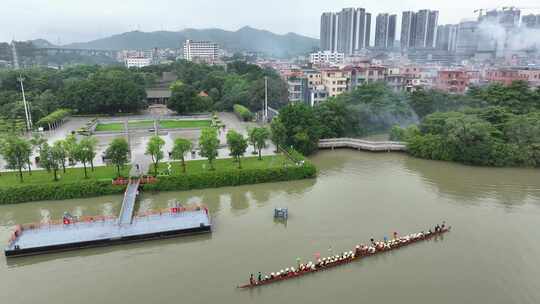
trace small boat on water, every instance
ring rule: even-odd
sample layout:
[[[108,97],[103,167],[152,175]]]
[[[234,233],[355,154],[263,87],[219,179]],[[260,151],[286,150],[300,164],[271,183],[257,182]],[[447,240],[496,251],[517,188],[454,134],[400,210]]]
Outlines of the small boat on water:
[[[424,233],[424,231],[399,237],[395,231],[393,239],[381,241],[376,241],[372,239],[370,245],[357,245],[353,251],[344,252],[340,254],[318,259],[316,263],[310,262],[306,264],[300,264],[296,269],[293,267],[263,276],[259,274],[260,278],[255,279],[252,274],[249,283],[236,287],[243,289],[249,289],[299,277],[309,274],[329,269],[356,261],[366,257],[393,250],[418,242],[430,239],[450,231],[451,227],[447,227],[443,222],[442,226],[437,225],[433,231],[431,229]]]

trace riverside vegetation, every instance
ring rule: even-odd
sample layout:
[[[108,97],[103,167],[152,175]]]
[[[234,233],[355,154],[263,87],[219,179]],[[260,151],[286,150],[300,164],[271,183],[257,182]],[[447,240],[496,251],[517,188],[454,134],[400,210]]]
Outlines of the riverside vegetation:
[[[129,173],[128,160],[129,147],[125,139],[120,137],[113,140],[103,155],[107,162],[107,166],[94,167],[93,160],[96,156],[96,140],[92,137],[86,137],[78,141],[73,135],[49,145],[42,137],[36,136],[30,141],[20,137],[10,136],[0,141],[0,152],[13,171],[0,174],[0,204],[9,204],[31,201],[79,198],[123,193],[125,186],[112,184],[112,180],[118,177],[127,177]],[[201,152],[208,159],[184,162],[185,155],[190,152],[192,147],[190,141],[180,138],[176,139],[171,156],[173,160],[181,160],[171,162],[172,171],[163,162],[163,140],[158,136],[151,137],[145,153],[151,157],[154,165],[148,171],[158,177],[157,183],[142,186],[143,190],[155,191],[196,189],[293,180],[316,177],[317,170],[310,162],[294,151],[287,153],[269,156],[244,157],[249,140],[231,129],[227,135],[229,147],[235,158],[227,159],[216,159],[219,144],[215,127],[204,128],[200,140]],[[31,152],[33,147],[39,151],[39,165],[45,170],[31,170],[30,161]],[[266,146],[267,131],[257,127],[253,133],[259,134],[256,146],[259,150]],[[78,164],[84,168],[73,168]]]

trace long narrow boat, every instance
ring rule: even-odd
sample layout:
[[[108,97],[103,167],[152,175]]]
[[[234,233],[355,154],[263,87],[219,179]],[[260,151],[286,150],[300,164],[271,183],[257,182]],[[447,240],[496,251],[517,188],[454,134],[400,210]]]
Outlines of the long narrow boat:
[[[324,263],[324,265],[313,264],[312,266],[304,270],[297,270],[288,272],[288,273],[275,276],[251,283],[238,286],[236,288],[248,289],[262,286],[277,282],[305,276],[305,275],[329,269],[356,261],[362,258],[397,249],[410,245],[417,242],[430,239],[450,231],[451,227],[447,227],[430,233],[426,233],[412,234],[418,237],[410,237],[411,235],[386,242],[386,244],[393,243],[393,245],[389,245],[371,252],[369,251],[365,251],[342,258],[332,262]],[[383,242],[376,242],[382,245]]]

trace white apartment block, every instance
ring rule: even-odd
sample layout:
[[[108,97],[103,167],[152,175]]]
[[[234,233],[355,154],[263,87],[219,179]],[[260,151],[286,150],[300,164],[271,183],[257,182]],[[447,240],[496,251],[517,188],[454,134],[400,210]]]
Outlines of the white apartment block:
[[[190,61],[210,63],[214,63],[218,60],[219,56],[219,48],[218,44],[206,41],[200,41],[186,40],[184,44],[184,59]]]
[[[152,58],[144,57],[140,56],[132,57],[129,56],[124,58],[124,63],[127,68],[135,67],[138,68],[149,66],[152,64]]]
[[[310,63],[317,65],[324,64],[343,64],[345,58],[344,53],[335,52],[327,51],[322,51],[324,52],[318,51],[320,52],[312,53],[310,55]]]

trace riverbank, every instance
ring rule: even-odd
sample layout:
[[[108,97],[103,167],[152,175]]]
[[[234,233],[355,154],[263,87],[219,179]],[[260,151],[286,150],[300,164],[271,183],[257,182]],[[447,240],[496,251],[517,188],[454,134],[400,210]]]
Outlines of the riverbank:
[[[210,170],[207,160],[186,161],[186,173],[182,172],[180,163],[172,162],[170,175],[159,175],[157,183],[144,185],[141,189],[149,191],[173,191],[210,188],[284,181],[312,178],[316,177],[316,167],[306,160],[302,162],[292,157],[281,155],[265,156],[261,161],[254,157],[242,158],[243,169],[237,169],[237,164],[231,159],[218,159],[214,161],[215,170]],[[124,192],[125,186],[112,185],[112,180],[117,177],[116,170],[113,166],[101,166],[92,171],[88,168],[88,178],[84,178],[84,168],[67,168],[65,175],[62,171],[58,171],[59,181],[53,181],[52,173],[43,170],[33,171],[31,175],[24,173],[24,182],[18,182],[18,172],[5,172],[0,177],[0,204],[12,204],[35,201],[56,200],[95,197],[105,195],[120,194]],[[121,176],[127,176],[129,171],[127,167],[121,171]],[[158,171],[162,173],[168,166],[164,163]]]

